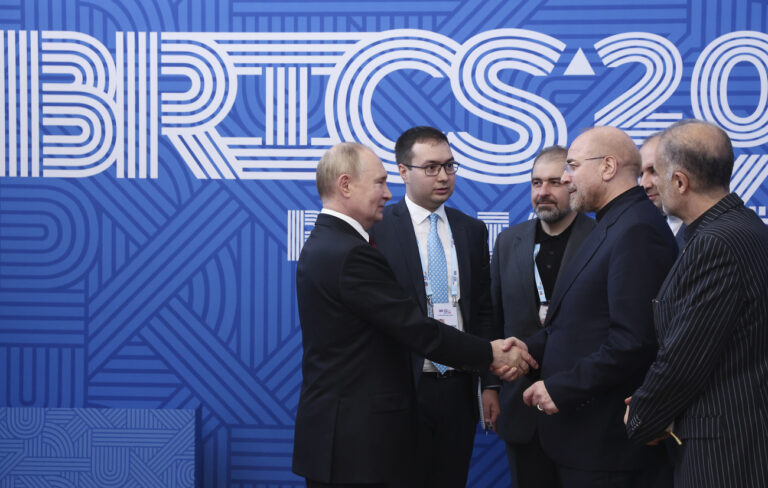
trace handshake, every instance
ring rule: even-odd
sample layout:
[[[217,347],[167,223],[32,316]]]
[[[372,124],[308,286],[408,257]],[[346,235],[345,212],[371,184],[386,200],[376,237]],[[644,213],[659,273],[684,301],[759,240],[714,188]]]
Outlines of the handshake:
[[[528,352],[526,344],[514,337],[510,337],[505,339],[498,339],[491,342],[493,354],[493,361],[489,369],[503,381],[513,381],[517,379],[521,376],[527,374],[530,368],[538,369],[538,364]]]

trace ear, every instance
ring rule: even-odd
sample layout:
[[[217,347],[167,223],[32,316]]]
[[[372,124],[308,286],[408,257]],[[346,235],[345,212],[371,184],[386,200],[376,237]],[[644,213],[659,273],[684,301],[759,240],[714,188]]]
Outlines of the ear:
[[[350,186],[352,182],[351,176],[347,174],[343,174],[338,177],[336,184],[339,194],[343,197],[348,198],[351,192]]]
[[[407,183],[408,168],[402,164],[398,164],[398,167],[399,173],[404,183]]]
[[[673,187],[680,195],[684,195],[690,188],[690,181],[688,177],[684,172],[678,171],[674,171],[672,177],[672,183]]]
[[[614,156],[606,156],[600,164],[600,170],[601,176],[603,181],[609,181],[614,178],[617,172],[618,168],[618,162]]]

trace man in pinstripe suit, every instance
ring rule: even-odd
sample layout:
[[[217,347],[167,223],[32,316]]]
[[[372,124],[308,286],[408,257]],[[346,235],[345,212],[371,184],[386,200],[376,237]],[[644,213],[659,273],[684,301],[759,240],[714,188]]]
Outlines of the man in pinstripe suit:
[[[729,181],[734,161],[730,140],[724,131],[708,123],[688,119],[673,125],[662,134],[657,153],[656,168],[659,189],[666,211],[681,218],[688,226],[685,246],[654,301],[654,317],[660,349],[642,385],[633,395],[627,414],[627,431],[631,439],[650,443],[672,431],[681,443],[675,465],[675,487],[743,488],[768,486],[768,290],[768,229],[736,194],[729,193]]]

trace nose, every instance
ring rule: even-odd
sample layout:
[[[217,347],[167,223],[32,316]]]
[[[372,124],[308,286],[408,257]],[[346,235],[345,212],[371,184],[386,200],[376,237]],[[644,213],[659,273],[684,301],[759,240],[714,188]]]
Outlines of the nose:
[[[383,197],[385,200],[385,202],[390,200],[392,197],[392,195],[388,187],[385,182],[384,187],[384,193]]]
[[[640,184],[645,190],[649,190],[653,188],[653,182],[651,177],[648,173],[644,172],[641,177],[640,180]]]
[[[572,181],[570,175],[566,169],[564,169],[563,173],[561,176],[561,183],[565,185],[569,185]]]

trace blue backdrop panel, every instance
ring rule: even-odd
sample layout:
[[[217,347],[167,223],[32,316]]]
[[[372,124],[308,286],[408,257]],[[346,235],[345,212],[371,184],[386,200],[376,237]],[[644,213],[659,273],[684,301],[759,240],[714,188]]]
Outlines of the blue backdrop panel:
[[[764,220],[768,220],[768,6],[764,0],[721,1],[495,0],[440,1],[50,0],[0,0],[0,379],[0,406],[183,409],[199,409],[202,486],[302,486],[290,470],[293,424],[301,379],[301,345],[295,301],[295,261],[320,207],[313,183],[316,161],[331,144],[353,139],[371,146],[384,161],[396,200],[404,193],[392,158],[394,141],[402,130],[421,123],[445,130],[461,167],[451,204],[487,222],[491,245],[500,230],[530,217],[528,174],[533,156],[546,144],[567,144],[587,125],[614,125],[627,131],[637,142],[681,118],[698,117],[720,124],[733,138],[737,159],[731,186]],[[477,436],[470,486],[508,486],[504,446],[493,436]]]
[[[195,486],[195,410],[64,408],[0,408],[0,487],[34,486],[79,487],[138,487],[177,488]]]

